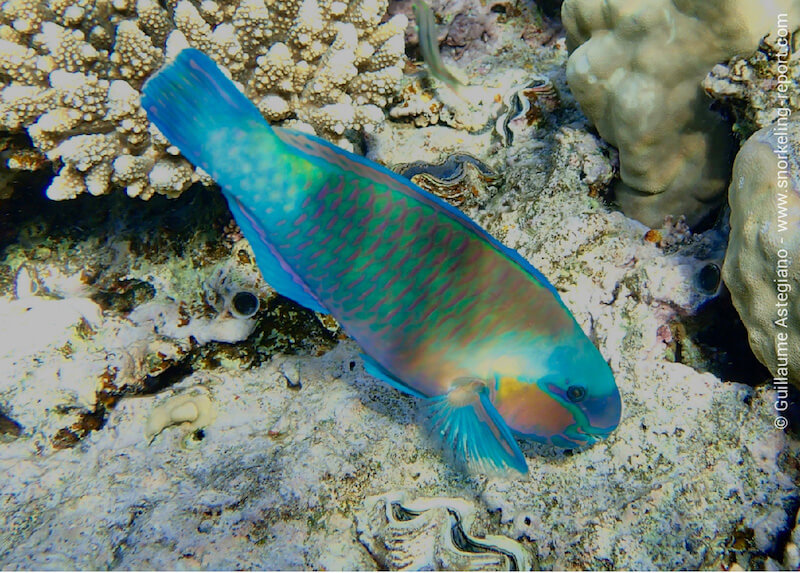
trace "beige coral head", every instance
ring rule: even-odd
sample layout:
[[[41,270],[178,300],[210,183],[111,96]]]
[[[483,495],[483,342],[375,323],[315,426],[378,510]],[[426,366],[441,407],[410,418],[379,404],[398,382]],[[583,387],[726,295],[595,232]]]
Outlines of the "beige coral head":
[[[758,359],[777,377],[788,379],[800,388],[800,255],[800,164],[800,114],[794,114],[791,118],[783,117],[774,125],[760,130],[748,139],[736,157],[729,194],[731,231],[723,269],[723,279],[731,294],[732,300],[748,332],[750,345]]]
[[[304,126],[327,139],[353,147],[347,140],[359,132],[372,129],[385,120],[379,111],[394,99],[402,73],[404,17],[398,15],[381,24],[387,5],[386,0],[168,0],[165,4],[154,0],[0,0],[0,79],[0,124],[0,130],[27,130],[36,148],[47,155],[59,171],[46,195],[54,199],[68,199],[83,193],[104,194],[122,186],[129,195],[146,199],[158,193],[175,198],[195,181],[209,182],[209,178],[192,167],[151,123],[139,103],[141,86],[163,65],[189,46],[208,54],[257,106],[267,120]]]
[[[145,425],[145,434],[148,439],[152,439],[168,427],[174,425],[185,424],[186,429],[190,431],[206,427],[216,419],[216,413],[211,400],[207,394],[201,391],[192,390],[169,398],[153,409]]]
[[[800,17],[797,0],[774,0],[763,2],[740,0],[565,0],[561,10],[571,54],[566,68],[569,85],[585,114],[605,139],[619,148],[621,184],[617,185],[617,199],[625,213],[652,227],[659,226],[665,215],[683,215],[694,226],[723,201],[735,143],[726,120],[710,109],[710,102],[700,84],[717,62],[757,49],[758,42],[777,22],[781,11]]]

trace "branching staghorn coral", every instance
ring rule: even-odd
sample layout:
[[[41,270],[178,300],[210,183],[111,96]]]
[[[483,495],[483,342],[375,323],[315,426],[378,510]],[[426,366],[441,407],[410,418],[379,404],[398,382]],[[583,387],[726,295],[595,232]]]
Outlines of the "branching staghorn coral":
[[[157,193],[175,197],[195,181],[211,182],[207,175],[190,165],[149,121],[139,103],[140,89],[148,77],[183,48],[191,46],[207,53],[237,81],[270,122],[281,122],[311,131],[350,148],[347,134],[373,128],[385,120],[382,109],[394,99],[402,71],[406,17],[401,14],[381,23],[388,0],[234,0],[230,2],[168,0],[165,7],[153,0],[0,0],[0,129],[15,133],[26,129],[34,145],[60,168],[46,194],[53,199],[68,199],[85,192],[97,195],[108,193],[114,186],[124,187],[129,195],[146,199]]]

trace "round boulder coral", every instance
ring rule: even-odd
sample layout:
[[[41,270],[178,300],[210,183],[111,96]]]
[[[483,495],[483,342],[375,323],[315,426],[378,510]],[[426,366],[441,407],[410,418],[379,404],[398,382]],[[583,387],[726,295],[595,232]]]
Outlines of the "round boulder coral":
[[[783,116],[773,125],[756,132],[740,149],[734,164],[732,181],[729,192],[731,235],[723,269],[723,278],[731,293],[733,301],[747,329],[751,347],[759,360],[768,367],[775,378],[788,379],[800,388],[800,247],[800,122],[800,115],[795,114],[790,117]]]

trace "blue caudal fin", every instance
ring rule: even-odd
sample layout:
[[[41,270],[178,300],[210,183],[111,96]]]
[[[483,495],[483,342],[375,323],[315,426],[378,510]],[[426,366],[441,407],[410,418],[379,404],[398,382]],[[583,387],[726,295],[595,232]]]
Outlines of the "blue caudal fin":
[[[457,455],[465,461],[469,467],[489,474],[506,474],[513,470],[527,476],[528,468],[524,456],[511,432],[500,415],[490,401],[488,388],[480,381],[467,380],[457,382],[453,389],[446,395],[431,399],[431,408],[434,425],[448,444],[453,447]]]
[[[252,247],[265,280],[279,293],[313,310],[324,313],[328,312],[269,242],[266,229],[270,222],[263,219],[264,207],[257,199],[264,187],[276,187],[282,182],[284,194],[290,185],[287,179],[273,176],[286,168],[280,156],[285,152],[285,146],[275,135],[256,107],[245,97],[208,56],[197,50],[187,48],[148,81],[143,88],[142,104],[150,119],[171,143],[177,146],[185,157],[211,175],[222,187],[233,215]],[[249,210],[238,199],[245,196]]]
[[[207,172],[223,187],[234,188],[244,183],[240,166],[255,162],[258,158],[282,145],[258,110],[208,56],[195,49],[186,49],[146,82],[142,90],[141,104],[150,119],[173,145],[177,146],[187,159]]]

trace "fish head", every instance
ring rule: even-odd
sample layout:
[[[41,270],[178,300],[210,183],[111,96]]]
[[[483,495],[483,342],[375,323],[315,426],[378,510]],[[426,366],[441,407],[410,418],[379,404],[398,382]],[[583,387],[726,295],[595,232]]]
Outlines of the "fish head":
[[[556,348],[549,361],[550,373],[536,382],[540,388],[555,400],[575,418],[575,426],[565,429],[561,436],[551,439],[552,444],[570,447],[593,443],[607,436],[615,430],[620,421],[622,404],[620,394],[611,369],[600,353],[588,339],[583,337],[580,343]]]
[[[509,427],[517,434],[532,440],[565,448],[575,448],[592,444],[605,437],[615,430],[619,423],[621,414],[621,399],[612,371],[599,352],[586,338],[584,343],[556,347],[547,360],[544,372],[535,376],[515,375],[496,375],[493,402]]]

